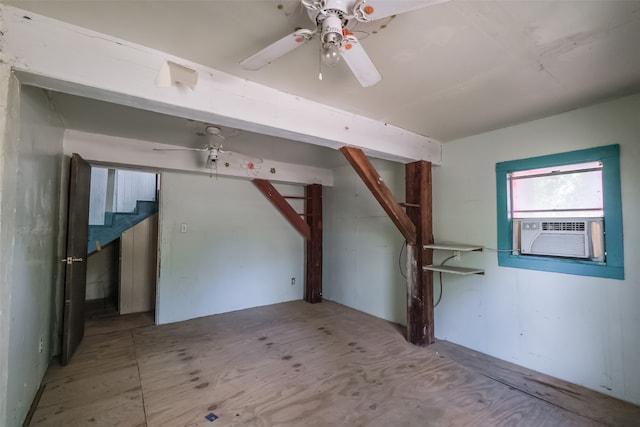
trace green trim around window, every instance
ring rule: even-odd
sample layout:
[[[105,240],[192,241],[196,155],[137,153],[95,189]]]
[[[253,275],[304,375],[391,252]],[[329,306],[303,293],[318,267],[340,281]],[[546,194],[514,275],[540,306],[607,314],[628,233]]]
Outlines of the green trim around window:
[[[498,163],[496,165],[496,176],[498,236],[498,248],[505,251],[498,252],[498,265],[503,266],[589,276],[619,279],[624,279],[624,259],[622,210],[620,176],[620,145],[610,145],[601,147]],[[603,167],[604,216],[606,258],[604,262],[523,255],[516,255],[511,252],[513,239],[512,220],[509,216],[508,203],[507,174],[518,171],[587,162],[602,161]]]

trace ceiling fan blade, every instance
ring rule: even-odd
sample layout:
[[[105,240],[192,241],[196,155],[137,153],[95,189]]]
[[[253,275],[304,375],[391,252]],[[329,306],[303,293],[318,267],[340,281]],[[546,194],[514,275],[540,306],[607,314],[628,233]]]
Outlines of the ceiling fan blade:
[[[269,64],[284,55],[303,45],[311,39],[312,32],[309,30],[299,30],[286,36],[249,57],[240,62],[243,69],[251,70],[255,71]]]
[[[372,21],[399,14],[442,3],[450,1],[450,0],[370,0],[368,1],[364,1],[358,4],[355,9],[356,19],[360,21]]]
[[[368,87],[374,85],[383,79],[382,77],[362,46],[352,35],[341,47],[341,52],[342,56],[354,75],[363,87]]]
[[[185,147],[183,148],[153,148],[153,151],[205,151],[208,149],[206,148],[191,148]]]

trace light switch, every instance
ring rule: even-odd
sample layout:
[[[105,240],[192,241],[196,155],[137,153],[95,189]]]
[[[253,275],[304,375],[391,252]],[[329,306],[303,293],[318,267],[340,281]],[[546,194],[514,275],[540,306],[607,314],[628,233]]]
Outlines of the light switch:
[[[180,232],[182,233],[186,233],[188,228],[186,223],[182,223],[180,227]]]

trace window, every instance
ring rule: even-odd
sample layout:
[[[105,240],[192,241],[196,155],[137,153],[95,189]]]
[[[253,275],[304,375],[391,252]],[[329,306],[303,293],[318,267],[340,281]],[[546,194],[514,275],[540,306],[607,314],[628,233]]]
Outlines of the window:
[[[499,266],[504,266],[619,279],[624,279],[622,220],[619,163],[619,145],[612,145],[603,147],[500,163],[496,164],[498,223]]]
[[[507,175],[510,199],[512,218],[579,217],[603,217],[602,168],[602,161],[565,165],[511,172]]]

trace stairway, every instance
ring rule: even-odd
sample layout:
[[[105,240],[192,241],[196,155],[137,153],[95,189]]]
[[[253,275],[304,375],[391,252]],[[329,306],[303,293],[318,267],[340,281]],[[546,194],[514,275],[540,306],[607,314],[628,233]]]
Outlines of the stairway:
[[[99,242],[100,246],[104,246],[121,237],[122,233],[149,217],[158,212],[158,201],[137,201],[135,211],[131,213],[105,213],[105,225],[89,225],[88,254],[91,254],[97,250],[96,240]]]

